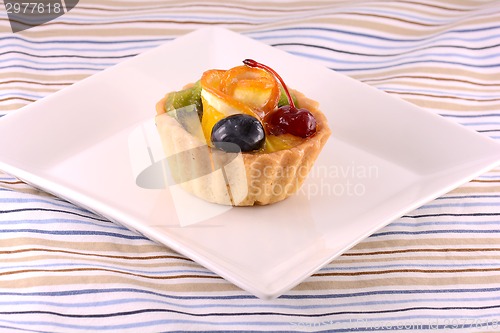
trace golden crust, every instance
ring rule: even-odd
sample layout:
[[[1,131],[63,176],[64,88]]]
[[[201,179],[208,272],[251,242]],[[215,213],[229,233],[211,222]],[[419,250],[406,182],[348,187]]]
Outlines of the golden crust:
[[[268,205],[283,200],[299,190],[320,152],[331,134],[326,117],[318,108],[318,103],[306,97],[301,92],[293,91],[300,106],[311,111],[316,118],[317,126],[317,131],[315,135],[306,139],[300,144],[289,149],[281,150],[269,153],[243,153],[236,156],[208,147],[205,143],[188,132],[172,117],[165,115],[164,106],[167,95],[157,103],[156,108],[157,115],[155,120],[165,153],[168,158],[172,175],[185,190],[204,200],[220,204],[239,206]],[[214,160],[225,165],[224,172],[207,174],[206,168],[218,169],[214,166]],[[229,164],[223,162],[225,159]]]

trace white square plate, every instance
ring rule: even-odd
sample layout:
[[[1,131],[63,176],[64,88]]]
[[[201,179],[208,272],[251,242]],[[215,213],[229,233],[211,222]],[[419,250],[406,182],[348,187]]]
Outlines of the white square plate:
[[[221,28],[206,28],[191,33],[104,71],[2,118],[0,122],[1,141],[11,143],[0,147],[0,169],[137,231],[189,257],[242,288],[262,298],[276,297],[292,288],[346,250],[400,216],[445,193],[493,167],[500,161],[500,145],[489,139],[350,78],[308,61]],[[330,123],[333,133],[303,187],[297,195],[272,206],[223,209],[204,203],[189,210],[206,212],[206,219],[196,224],[181,225],[170,188],[148,189],[136,185],[137,168],[142,164],[132,152],[138,132],[151,127],[155,111],[155,103],[167,92],[179,89],[187,83],[196,81],[205,70],[215,68],[227,69],[240,64],[244,58],[251,58],[269,65],[282,74],[287,84],[319,102]]]

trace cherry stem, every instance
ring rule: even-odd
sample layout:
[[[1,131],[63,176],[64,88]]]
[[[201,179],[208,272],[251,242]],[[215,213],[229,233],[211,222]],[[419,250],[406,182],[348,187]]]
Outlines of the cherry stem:
[[[279,74],[271,68],[254,60],[250,59],[246,59],[242,62],[246,65],[250,67],[255,67],[263,69],[269,72],[274,75],[276,79],[278,79],[286,94],[289,104],[291,108],[296,109],[294,102],[285,83]]]

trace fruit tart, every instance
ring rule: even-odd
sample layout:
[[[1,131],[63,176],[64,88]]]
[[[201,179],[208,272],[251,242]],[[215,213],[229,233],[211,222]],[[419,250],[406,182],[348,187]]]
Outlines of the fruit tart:
[[[318,108],[318,103],[308,98],[299,92],[288,88],[281,77],[272,68],[247,58],[242,65],[226,70],[209,70],[203,73],[200,80],[179,91],[167,93],[157,104],[155,121],[174,181],[195,196],[214,203],[237,206],[268,205],[282,200],[297,192],[302,184],[331,133],[325,116]]]

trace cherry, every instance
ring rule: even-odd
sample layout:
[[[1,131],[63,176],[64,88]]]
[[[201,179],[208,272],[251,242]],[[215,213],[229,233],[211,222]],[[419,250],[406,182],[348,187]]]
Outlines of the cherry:
[[[310,111],[304,108],[297,108],[285,83],[278,73],[271,68],[252,59],[246,59],[242,62],[249,67],[255,67],[263,69],[274,75],[284,89],[289,105],[282,106],[275,111],[268,113],[264,120],[268,132],[273,135],[278,135],[287,133],[301,137],[306,138],[316,133],[316,120]]]
[[[308,110],[304,109],[293,109],[291,105],[286,105],[279,108],[274,112],[268,115],[265,119],[268,132],[272,135],[278,135],[287,133],[304,138],[308,137],[316,132],[316,120]]]

